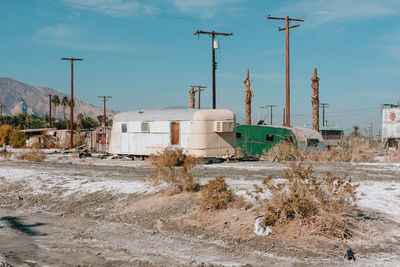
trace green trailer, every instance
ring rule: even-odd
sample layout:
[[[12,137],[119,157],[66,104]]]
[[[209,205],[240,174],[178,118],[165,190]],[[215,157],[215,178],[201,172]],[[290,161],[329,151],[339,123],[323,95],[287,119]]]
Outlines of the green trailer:
[[[319,149],[324,150],[324,142],[321,134],[311,129],[293,127],[262,125],[240,125],[236,127],[236,132],[237,148],[241,150],[242,154],[247,155],[256,156],[265,153],[277,143],[288,143],[298,147],[301,150],[306,150]]]

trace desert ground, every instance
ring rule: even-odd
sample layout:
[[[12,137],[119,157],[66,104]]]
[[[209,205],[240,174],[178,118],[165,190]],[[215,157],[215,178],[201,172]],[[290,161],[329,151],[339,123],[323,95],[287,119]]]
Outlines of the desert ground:
[[[17,160],[0,160],[0,266],[8,264],[12,266],[230,266],[333,266],[349,264],[359,266],[400,266],[400,163],[313,163],[314,172],[320,177],[328,171],[338,175],[346,175],[359,185],[357,207],[366,232],[348,240],[332,240],[296,232],[283,235],[278,233],[267,236],[258,236],[253,231],[255,219],[260,215],[250,209],[233,207],[220,211],[203,211],[196,203],[197,195],[186,193],[170,196],[163,193],[164,184],[155,186],[142,179],[153,171],[146,161],[135,161],[124,159],[79,158],[47,150],[45,162],[32,162]],[[243,195],[248,202],[254,201],[246,194],[255,184],[259,184],[267,174],[281,180],[286,164],[268,161],[238,162],[196,166],[195,172],[201,184],[222,174],[237,195]],[[348,247],[354,251],[357,260],[350,262],[343,258]]]

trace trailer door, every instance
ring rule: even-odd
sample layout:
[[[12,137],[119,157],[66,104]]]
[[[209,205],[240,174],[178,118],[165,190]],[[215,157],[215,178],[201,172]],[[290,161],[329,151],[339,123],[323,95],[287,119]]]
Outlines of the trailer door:
[[[171,145],[179,145],[180,141],[180,131],[179,122],[172,122],[171,125]]]

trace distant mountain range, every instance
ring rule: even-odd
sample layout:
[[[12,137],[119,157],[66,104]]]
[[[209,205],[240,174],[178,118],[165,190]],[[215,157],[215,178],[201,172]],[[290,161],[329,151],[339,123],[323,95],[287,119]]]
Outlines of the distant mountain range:
[[[15,115],[20,113],[35,114],[42,116],[49,113],[49,94],[59,96],[60,100],[65,96],[70,97],[70,96],[50,88],[33,86],[8,78],[0,78],[0,103],[2,106],[3,115]],[[74,97],[75,102],[74,113],[74,117],[81,113],[87,116],[94,118],[99,115],[103,115],[103,109],[87,103]],[[63,107],[58,105],[57,112],[57,118],[63,118]],[[107,110],[107,113],[114,116],[116,112],[111,110]],[[69,108],[66,109],[67,118],[69,115]]]

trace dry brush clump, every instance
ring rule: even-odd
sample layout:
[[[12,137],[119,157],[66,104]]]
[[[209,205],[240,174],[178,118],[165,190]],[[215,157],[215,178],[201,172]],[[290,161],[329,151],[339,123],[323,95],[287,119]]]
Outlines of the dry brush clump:
[[[269,226],[278,231],[285,228],[288,224],[294,224],[298,226],[302,234],[322,236],[334,239],[344,239],[352,237],[358,228],[358,223],[354,203],[356,196],[356,189],[359,185],[354,185],[344,176],[339,178],[327,172],[326,176],[319,179],[313,175],[312,166],[304,167],[302,163],[294,163],[290,165],[290,169],[284,172],[284,182],[275,183],[271,177],[266,178],[261,185],[255,185],[254,191],[249,193],[252,196],[261,204],[261,212],[263,216],[264,223]]]
[[[368,140],[364,138],[351,138],[353,139],[344,138],[341,142],[340,147],[334,147],[328,150],[322,151],[317,149],[310,151],[302,152],[300,158],[305,161],[326,162],[373,162],[377,151],[374,145],[369,144]]]
[[[198,191],[199,185],[194,176],[194,168],[198,162],[196,158],[192,156],[184,154],[182,149],[176,149],[166,148],[161,152],[149,156],[148,160],[154,168],[154,172],[146,178],[155,184],[157,184],[161,181],[169,184],[169,188],[168,193],[172,195],[183,192],[193,192]]]
[[[34,162],[38,162],[42,161],[46,158],[45,154],[42,150],[34,149],[35,150],[30,150],[26,152],[22,152],[17,154],[16,157],[16,159],[21,160],[25,160]]]
[[[201,196],[197,202],[204,210],[213,210],[224,209],[228,208],[228,205],[238,200],[240,201],[240,198],[236,197],[233,191],[226,182],[224,176],[219,176],[214,179],[207,181],[209,182],[201,187]]]

